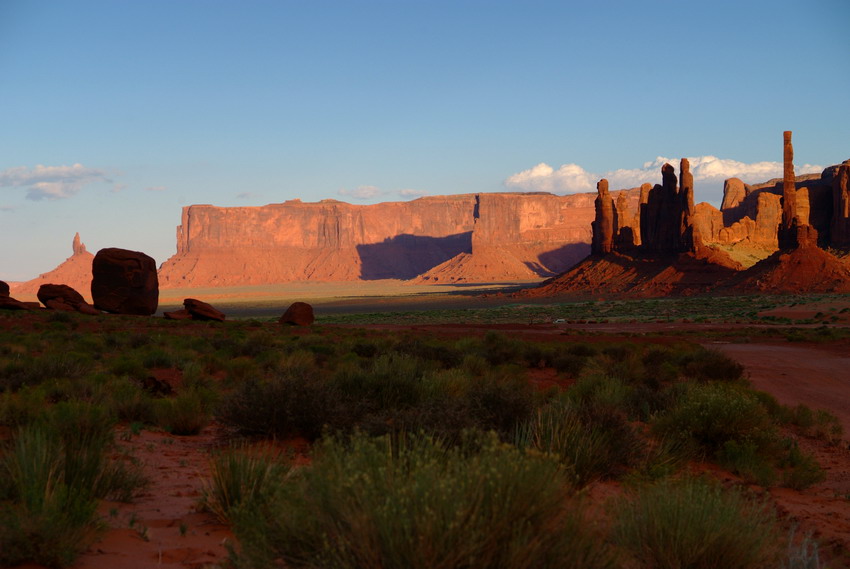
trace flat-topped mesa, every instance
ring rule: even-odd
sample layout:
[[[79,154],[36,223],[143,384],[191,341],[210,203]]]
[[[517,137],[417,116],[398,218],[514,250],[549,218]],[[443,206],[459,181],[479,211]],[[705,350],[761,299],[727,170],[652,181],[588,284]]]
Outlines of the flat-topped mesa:
[[[595,208],[595,219],[593,223],[593,234],[591,248],[591,254],[604,254],[609,253],[613,250],[615,227],[616,223],[614,202],[609,193],[609,187],[607,179],[601,179],[597,184],[597,190],[598,194],[594,202]]]

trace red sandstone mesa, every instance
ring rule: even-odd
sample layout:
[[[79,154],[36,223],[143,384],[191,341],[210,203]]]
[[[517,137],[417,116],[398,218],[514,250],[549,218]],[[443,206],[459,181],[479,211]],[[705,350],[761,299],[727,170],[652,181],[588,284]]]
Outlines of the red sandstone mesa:
[[[91,293],[96,308],[110,313],[134,315],[150,315],[156,312],[159,295],[158,282],[155,261],[144,253],[117,248],[102,249],[95,255],[92,265]]]

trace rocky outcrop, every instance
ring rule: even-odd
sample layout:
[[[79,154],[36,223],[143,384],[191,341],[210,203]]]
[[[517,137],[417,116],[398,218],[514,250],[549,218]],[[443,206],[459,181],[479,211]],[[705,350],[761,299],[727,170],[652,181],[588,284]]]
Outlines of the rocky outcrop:
[[[614,242],[615,220],[615,209],[614,202],[609,193],[609,185],[607,179],[603,179],[598,182],[597,187],[598,195],[595,200],[595,218],[592,228],[592,243],[591,250],[592,254],[606,254],[612,251]]]
[[[81,294],[87,295],[90,288],[93,255],[87,251],[85,246],[80,240],[79,233],[75,233],[72,243],[72,255],[54,269],[31,280],[17,285],[14,290],[15,295],[23,298],[32,299],[36,298],[37,292],[42,285],[55,283],[67,285],[78,291],[85,291]]]
[[[751,190],[750,187],[741,180],[737,178],[731,178],[724,181],[723,196],[723,200],[721,206],[721,210],[729,210],[738,207],[744,200]]]
[[[0,297],[6,297],[10,296],[10,289],[9,285],[5,282],[4,281],[0,281]]]
[[[832,181],[833,199],[833,214],[830,225],[832,243],[840,247],[850,247],[850,160],[839,166],[835,173]]]
[[[46,308],[54,310],[79,312],[84,314],[95,315],[102,314],[96,308],[86,302],[83,296],[77,291],[69,286],[61,284],[42,284],[37,293],[37,298]]]
[[[313,324],[315,320],[313,308],[309,303],[301,302],[294,302],[286,310],[279,320],[279,324],[284,324],[304,326],[308,326]]]
[[[585,256],[590,249],[593,196],[589,194],[559,196],[543,193],[490,193],[422,198],[408,202],[394,202],[363,206],[328,200],[317,203],[289,202],[249,208],[221,208],[205,205],[184,207],[182,224],[178,229],[178,253],[162,265],[159,276],[163,287],[203,287],[306,281],[337,281],[391,279],[413,279],[417,282],[478,282],[529,279],[558,274]],[[637,202],[636,191],[630,200]]]
[[[111,313],[133,315],[150,315],[156,312],[159,295],[157,272],[155,261],[145,253],[116,248],[101,249],[95,256],[92,265],[91,294],[96,308]]]
[[[80,236],[78,231],[73,238],[72,245],[73,255],[82,255],[87,252],[86,247],[81,241]]]

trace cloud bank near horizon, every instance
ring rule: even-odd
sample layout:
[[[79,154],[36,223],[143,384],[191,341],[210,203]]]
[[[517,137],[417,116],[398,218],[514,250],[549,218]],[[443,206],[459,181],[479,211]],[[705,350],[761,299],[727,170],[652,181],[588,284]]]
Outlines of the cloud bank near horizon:
[[[574,163],[565,164],[556,169],[544,162],[505,178],[504,185],[510,189],[525,191],[542,191],[560,194],[568,194],[595,191],[598,180],[602,178],[608,179],[610,188],[614,190],[638,187],[643,183],[660,183],[661,177],[660,171],[664,163],[671,163],[676,169],[678,174],[679,160],[659,156],[643,164],[640,168],[611,170],[603,174],[593,173]],[[783,163],[769,161],[749,163],[709,156],[688,157],[694,178],[698,201],[718,199],[725,179],[736,177],[747,183],[758,183],[782,176]],[[796,174],[819,173],[826,167],[819,165],[804,164],[795,167]],[[707,190],[708,196],[700,189]]]
[[[69,166],[51,166],[37,165],[32,168],[22,166],[9,168],[0,172],[0,187],[27,188],[26,199],[34,201],[67,199],[75,195],[86,185],[97,182],[103,182],[112,183],[104,170],[93,168],[88,168],[79,163]]]

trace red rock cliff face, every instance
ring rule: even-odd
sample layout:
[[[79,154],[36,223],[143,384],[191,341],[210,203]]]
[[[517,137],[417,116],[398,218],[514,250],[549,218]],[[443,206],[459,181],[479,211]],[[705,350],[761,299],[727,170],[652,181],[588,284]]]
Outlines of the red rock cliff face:
[[[593,195],[559,196],[548,194],[467,194],[361,206],[330,200],[314,203],[289,202],[260,207],[220,208],[208,205],[185,206],[178,232],[178,252],[160,267],[160,287],[181,287],[228,286],[314,280],[331,281],[416,278],[454,259],[453,269],[441,279],[470,281],[503,278],[533,277],[557,273],[587,254],[591,237],[590,224],[593,218]],[[502,267],[489,271],[466,261],[471,258],[480,260],[498,253]]]

